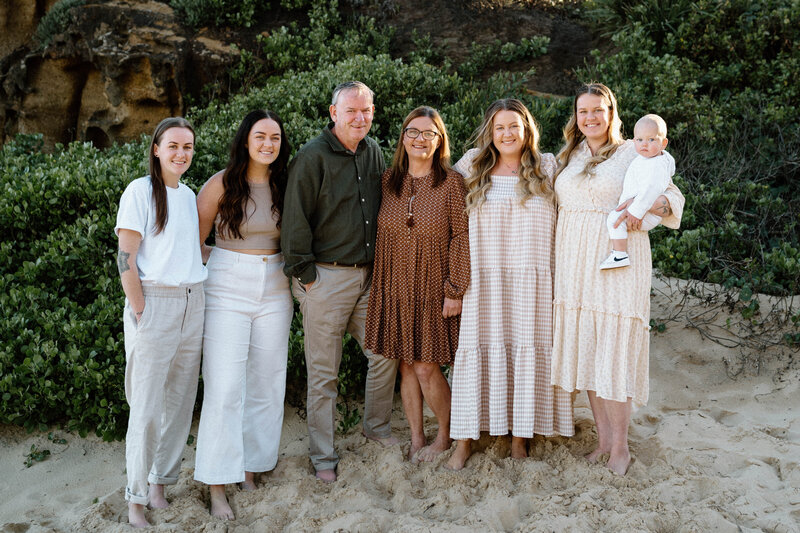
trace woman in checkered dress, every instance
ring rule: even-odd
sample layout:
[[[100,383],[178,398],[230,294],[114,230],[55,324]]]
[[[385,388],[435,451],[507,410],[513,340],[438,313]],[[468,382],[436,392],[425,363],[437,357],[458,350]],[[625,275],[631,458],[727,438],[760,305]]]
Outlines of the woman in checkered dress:
[[[471,283],[464,297],[459,342],[453,369],[450,437],[459,441],[447,467],[457,470],[463,467],[471,452],[471,440],[479,437],[481,430],[497,436],[512,433],[512,458],[527,457],[527,440],[535,434],[572,436],[574,432],[570,394],[550,384],[550,360],[552,347],[553,255],[556,215],[552,178],[557,166],[553,154],[541,154],[538,148],[539,135],[534,119],[521,101],[505,98],[490,105],[475,135],[476,148],[470,149],[454,167],[466,178],[471,266]]]

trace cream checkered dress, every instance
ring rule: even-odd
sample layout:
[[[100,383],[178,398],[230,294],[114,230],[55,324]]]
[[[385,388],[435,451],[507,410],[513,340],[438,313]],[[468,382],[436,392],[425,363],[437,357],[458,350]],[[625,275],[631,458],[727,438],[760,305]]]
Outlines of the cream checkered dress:
[[[552,346],[552,307],[556,210],[552,202],[535,196],[522,205],[515,190],[518,178],[514,176],[492,176],[492,184],[480,209],[469,213],[469,233],[471,264],[471,282],[464,297],[458,349],[454,361],[452,380],[451,437],[455,439],[478,439],[480,431],[488,431],[492,435],[506,435],[510,430],[513,436],[529,438],[535,434],[573,436],[574,432],[571,394],[550,384],[550,362]],[[463,175],[469,173],[477,148],[467,152],[454,168]],[[542,169],[551,179],[557,166],[553,154],[543,154]]]

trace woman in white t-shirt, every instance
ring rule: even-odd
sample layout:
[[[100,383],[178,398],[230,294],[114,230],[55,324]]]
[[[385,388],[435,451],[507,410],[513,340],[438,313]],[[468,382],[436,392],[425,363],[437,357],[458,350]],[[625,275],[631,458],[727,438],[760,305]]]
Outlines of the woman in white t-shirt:
[[[137,528],[149,525],[144,513],[145,507],[164,508],[168,506],[164,493],[164,485],[177,483],[182,455],[189,431],[197,387],[203,329],[204,307],[203,282],[208,274],[202,263],[198,236],[199,226],[195,194],[178,180],[191,164],[194,148],[194,131],[186,119],[174,117],[162,120],[154,131],[149,149],[149,175],[132,181],[121,197],[115,230],[119,240],[117,263],[126,300],[123,318],[126,356],[125,391],[130,410],[126,442],[127,498],[130,524]]]

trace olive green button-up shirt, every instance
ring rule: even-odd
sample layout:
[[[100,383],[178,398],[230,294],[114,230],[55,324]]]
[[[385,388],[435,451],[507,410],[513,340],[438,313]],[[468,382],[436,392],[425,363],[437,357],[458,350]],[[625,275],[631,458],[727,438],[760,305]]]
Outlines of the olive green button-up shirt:
[[[331,122],[320,134],[300,148],[289,167],[287,191],[285,196],[281,228],[281,246],[285,262],[284,270],[287,276],[298,278],[301,283],[308,284],[316,279],[315,261],[348,264],[372,263],[375,255],[376,227],[381,198],[381,176],[386,166],[377,142],[368,137],[362,140],[354,153],[344,147],[332,132]]]

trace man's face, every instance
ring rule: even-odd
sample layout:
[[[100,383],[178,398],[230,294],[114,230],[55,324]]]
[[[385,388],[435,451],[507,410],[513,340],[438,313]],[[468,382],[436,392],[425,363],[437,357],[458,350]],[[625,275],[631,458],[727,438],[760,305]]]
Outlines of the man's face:
[[[371,127],[374,111],[374,106],[369,92],[361,92],[355,89],[350,89],[339,93],[336,105],[330,105],[330,116],[335,125],[333,131],[336,136],[346,148],[354,151],[360,141],[366,137]]]

